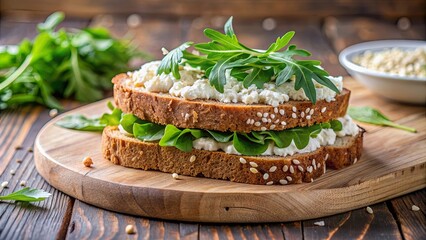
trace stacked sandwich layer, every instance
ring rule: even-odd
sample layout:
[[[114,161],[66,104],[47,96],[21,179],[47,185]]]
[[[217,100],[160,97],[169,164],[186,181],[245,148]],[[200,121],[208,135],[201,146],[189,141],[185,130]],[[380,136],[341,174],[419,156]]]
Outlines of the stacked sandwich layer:
[[[123,166],[192,176],[222,179],[243,183],[272,185],[310,182],[325,173],[327,167],[337,169],[353,164],[361,156],[363,131],[346,115],[350,94],[350,90],[344,89],[341,78],[328,77],[341,92],[337,93],[320,85],[315,86],[317,100],[315,104],[308,100],[302,89],[294,90],[295,81],[291,80],[278,87],[266,83],[262,90],[253,85],[245,89],[233,76],[227,75],[227,84],[223,93],[212,87],[199,69],[186,66],[179,70],[181,78],[177,79],[171,74],[157,74],[160,62],[150,62],[137,71],[118,75],[113,79],[115,105],[124,112],[119,126],[105,128],[103,135],[103,151],[105,158]]]

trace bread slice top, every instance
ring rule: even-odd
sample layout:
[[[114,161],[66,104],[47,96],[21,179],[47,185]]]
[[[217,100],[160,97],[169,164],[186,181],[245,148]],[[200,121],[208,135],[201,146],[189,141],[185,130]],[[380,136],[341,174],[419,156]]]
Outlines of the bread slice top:
[[[131,113],[141,119],[163,125],[171,124],[179,128],[195,128],[208,130],[240,132],[246,132],[270,130],[282,130],[297,127],[309,126],[314,124],[326,122],[344,116],[348,106],[350,95],[349,89],[343,89],[340,94],[336,95],[335,101],[329,102],[325,100],[318,100],[315,105],[309,101],[290,101],[275,107],[268,105],[260,104],[248,105],[241,103],[226,103],[210,100],[187,100],[183,98],[175,97],[165,93],[156,93],[141,91],[128,86],[125,82],[129,77],[125,74],[119,74],[113,78],[114,88],[114,99],[116,106],[126,113]]]

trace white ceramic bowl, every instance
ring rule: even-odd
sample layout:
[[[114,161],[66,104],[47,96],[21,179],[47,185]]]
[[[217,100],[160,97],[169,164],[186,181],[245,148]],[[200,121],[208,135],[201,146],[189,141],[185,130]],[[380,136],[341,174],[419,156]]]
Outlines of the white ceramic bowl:
[[[342,51],[339,55],[339,61],[348,72],[357,80],[372,91],[381,96],[389,99],[407,103],[420,104],[426,104],[426,78],[402,76],[371,70],[354,63],[352,59],[356,56],[363,53],[368,50],[373,52],[382,51],[393,47],[397,47],[405,50],[414,49],[418,47],[426,47],[426,41],[402,40],[384,40],[380,41],[376,41],[366,42],[350,46]]]

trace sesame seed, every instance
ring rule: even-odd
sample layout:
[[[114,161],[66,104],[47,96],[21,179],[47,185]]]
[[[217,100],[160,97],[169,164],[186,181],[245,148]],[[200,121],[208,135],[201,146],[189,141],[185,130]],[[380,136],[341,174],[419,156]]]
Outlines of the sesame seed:
[[[317,221],[319,222],[314,222],[314,225],[319,226],[325,226],[325,222],[323,221]]]
[[[329,156],[328,152],[325,157],[325,161],[327,161],[329,157]]]
[[[58,110],[56,109],[51,109],[49,112],[49,116],[53,118],[54,117],[58,115]]]
[[[250,124],[251,120],[252,119],[247,119],[246,124]]]
[[[292,173],[294,173],[294,169],[293,165],[290,165],[289,169],[290,173],[294,174]]]
[[[263,176],[263,179],[266,180],[269,178],[269,174],[267,173],[266,172]]]
[[[15,175],[16,171],[12,169],[11,171],[10,169],[10,174],[13,175]]]
[[[280,115],[284,116],[283,115],[285,114],[285,110],[284,109],[280,109],[279,111]]]
[[[246,164],[247,162],[244,158],[240,157],[239,160],[242,164]]]
[[[254,125],[258,127],[259,126],[262,124],[259,122],[255,122]]]
[[[268,119],[268,123],[271,123],[273,121],[270,119]]]
[[[323,170],[324,175],[326,172],[326,165],[324,165]]]
[[[190,114],[186,113],[184,116],[184,120],[187,121],[189,120],[190,116]]]
[[[371,207],[368,206],[367,205],[366,210],[369,214],[373,214],[373,209]]]
[[[253,125],[255,122],[255,120],[253,119],[251,119],[251,123],[249,124]]]
[[[316,161],[314,158],[312,161],[312,165],[316,171]]]
[[[284,126],[287,125],[285,121],[282,121],[281,124],[282,125]]]
[[[291,176],[287,176],[286,178],[290,183],[292,181],[292,177]]]
[[[271,119],[275,119],[276,115],[275,117],[275,114],[271,114],[270,117]]]
[[[304,170],[302,166],[298,165],[298,169],[300,172],[304,172]]]
[[[196,160],[196,156],[194,155],[192,155],[189,160],[191,163],[195,161]]]
[[[302,118],[305,117],[305,113],[303,112],[301,112],[301,116]]]
[[[5,181],[1,183],[1,187],[3,188],[7,188],[9,183],[6,181]]]
[[[411,210],[414,211],[420,211],[420,208],[417,206],[416,205],[412,205],[412,206]]]
[[[279,123],[280,120],[278,119],[275,121],[274,122],[275,124]]]
[[[308,171],[306,172],[312,173],[313,169],[313,167],[311,166],[307,166],[306,170]]]
[[[125,229],[126,233],[129,234],[135,234],[136,233],[135,228],[133,225],[127,225]]]
[[[294,113],[292,113],[292,118],[295,118],[296,120],[297,116],[295,113]]]
[[[288,165],[284,165],[283,168],[283,172],[287,172],[289,168]]]
[[[257,172],[258,174],[258,170],[255,168],[250,168],[250,170],[251,172],[256,174]]]
[[[261,119],[263,123],[264,123],[268,122],[267,117],[266,119],[265,117]]]
[[[265,127],[261,127],[261,131],[266,131],[268,129]]]
[[[314,109],[311,109],[309,113],[309,115],[313,115],[314,111]]]
[[[310,179],[311,183],[314,182],[314,179],[312,178]]]
[[[280,179],[282,180],[279,180],[279,183],[283,185],[289,184],[288,183],[288,181],[284,179]]]
[[[264,114],[263,112],[263,117],[265,118],[269,116],[269,113],[265,112]]]
[[[20,186],[26,186],[26,181],[23,180],[20,182]]]
[[[317,163],[317,168],[320,168],[321,167],[321,163]]]
[[[275,129],[276,125],[272,124],[270,127],[271,130]]]
[[[293,159],[292,162],[297,165],[300,164],[300,161],[296,159]]]
[[[258,164],[254,162],[250,162],[249,164],[253,167],[255,168],[258,167]]]
[[[175,180],[179,179],[179,175],[177,173],[173,173],[172,175],[173,179],[177,179]]]
[[[278,113],[278,108],[276,106],[274,109],[274,113]]]
[[[273,181],[270,181],[265,184],[267,185],[272,185],[273,183]]]
[[[310,110],[310,108],[307,108],[305,111],[306,114],[308,114]]]
[[[321,109],[321,113],[324,113],[326,111],[326,107],[324,107]]]
[[[297,110],[297,109],[294,105],[292,108],[293,113],[294,112],[298,111]]]
[[[355,164],[356,163],[358,159],[356,158],[355,157],[353,164]]]
[[[305,119],[310,120],[311,119],[311,115],[309,115],[305,117],[307,118]]]
[[[257,116],[260,117],[262,117],[262,113],[261,112],[257,112]]]
[[[269,170],[269,172],[274,172],[278,169],[277,168],[276,166],[272,166]]]

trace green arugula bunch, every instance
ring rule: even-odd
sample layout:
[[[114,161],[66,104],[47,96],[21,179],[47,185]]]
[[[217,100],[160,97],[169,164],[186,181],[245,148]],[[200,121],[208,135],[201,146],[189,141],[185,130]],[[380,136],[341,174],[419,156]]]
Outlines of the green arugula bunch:
[[[307,57],[311,55],[307,50],[299,49],[294,45],[290,45],[284,51],[283,48],[288,45],[295,33],[294,31],[288,32],[271,44],[267,50],[260,50],[252,49],[239,42],[232,26],[232,16],[226,23],[224,27],[225,34],[209,28],[205,29],[204,34],[212,41],[205,43],[200,43],[186,42],[175,49],[171,50],[162,60],[157,73],[173,74],[176,79],[180,79],[179,68],[181,66],[187,64],[205,71],[205,75],[209,80],[210,84],[218,91],[223,93],[226,82],[226,72],[230,70],[230,75],[243,82],[245,89],[254,84],[259,88],[263,88],[263,84],[272,81],[278,86],[294,78],[295,82],[294,86],[295,90],[303,89],[307,97],[314,103],[316,102],[316,92],[314,81],[338,93],[340,92],[335,85],[327,78],[329,75],[326,71],[320,68],[320,61],[314,60],[295,60],[295,56]],[[203,55],[198,55],[190,53],[187,49],[192,46]]]
[[[161,125],[137,118],[134,114],[125,114],[116,108],[114,109],[111,104],[109,106],[113,113],[105,114],[100,118],[89,118],[79,115],[65,117],[55,124],[65,128],[88,131],[100,131],[106,126],[115,126],[120,125],[126,131],[134,135],[135,138],[144,141],[159,141],[159,146],[168,146],[175,147],[183,151],[188,152],[192,150],[194,140],[204,137],[212,138],[218,142],[223,143],[231,142],[237,151],[244,155],[259,155],[267,150],[268,146],[272,141],[278,148],[283,148],[288,147],[293,141],[298,149],[303,149],[308,145],[310,138],[316,138],[323,129],[332,129],[336,131],[342,131],[342,123],[337,120],[333,120],[327,123],[322,123],[306,127],[298,127],[281,131],[263,131],[247,133],[228,132],[224,132],[196,129],[180,129],[172,125]]]
[[[25,39],[17,46],[4,47],[0,49],[0,110],[12,106],[27,103],[38,103],[53,108],[62,109],[55,97],[72,97],[79,101],[89,102],[101,99],[103,95],[103,91],[112,88],[111,79],[115,74],[128,70],[130,59],[144,56],[127,42],[113,39],[107,30],[102,28],[68,29],[61,28],[55,32],[57,26],[64,18],[64,14],[59,11],[49,16],[44,23],[40,23],[37,27],[40,34],[32,41]]]

